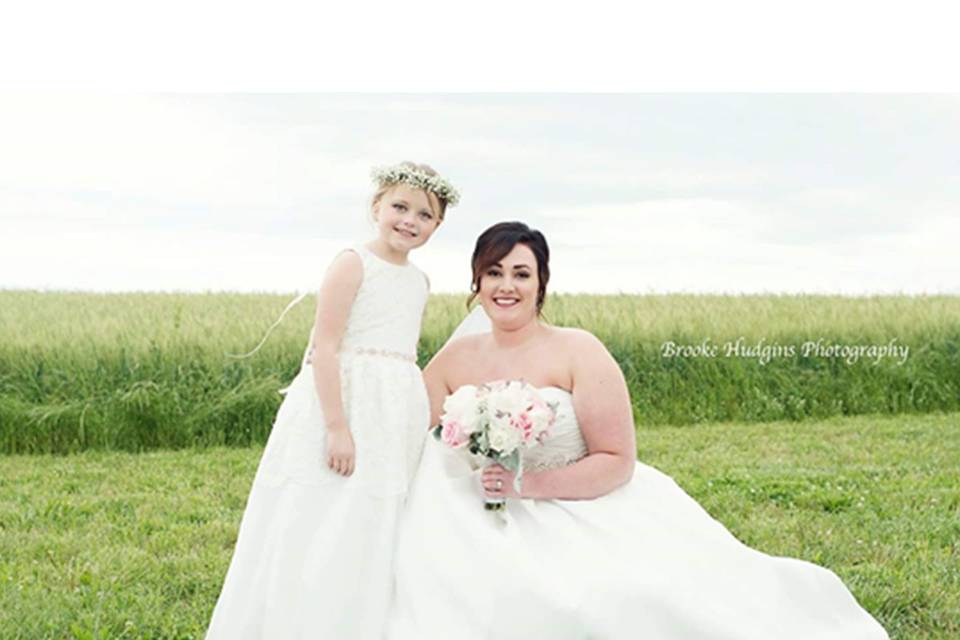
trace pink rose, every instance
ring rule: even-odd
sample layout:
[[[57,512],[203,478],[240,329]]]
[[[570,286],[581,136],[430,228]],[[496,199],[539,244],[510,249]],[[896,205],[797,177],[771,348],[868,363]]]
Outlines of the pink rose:
[[[533,423],[528,413],[524,412],[513,418],[511,422],[515,428],[521,431],[524,443],[529,442],[533,436]]]
[[[443,422],[441,436],[442,441],[446,444],[452,447],[460,447],[466,444],[469,440],[469,436],[461,423],[455,420],[448,420]]]

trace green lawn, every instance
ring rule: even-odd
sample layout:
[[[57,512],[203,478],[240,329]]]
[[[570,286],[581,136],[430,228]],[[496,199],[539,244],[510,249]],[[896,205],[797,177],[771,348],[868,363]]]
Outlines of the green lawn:
[[[838,418],[824,421],[757,424],[720,424],[642,429],[639,433],[639,458],[669,474],[745,542],[768,553],[809,559],[837,572],[867,609],[898,639],[954,639],[960,630],[960,413],[914,416]],[[130,453],[90,451],[68,456],[2,456],[0,484],[0,638],[201,638],[228,564],[249,485],[262,449],[255,447]]]

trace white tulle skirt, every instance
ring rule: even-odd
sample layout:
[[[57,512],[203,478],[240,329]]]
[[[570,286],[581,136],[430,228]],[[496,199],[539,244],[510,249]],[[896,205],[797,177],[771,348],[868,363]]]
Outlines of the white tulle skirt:
[[[356,447],[356,470],[348,479],[329,470],[325,463],[325,427],[311,367],[304,367],[288,389],[257,470],[239,530],[236,548],[206,635],[210,640],[330,638],[335,639],[381,640],[393,592],[393,564],[398,522],[411,480],[417,468],[429,418],[428,403],[420,372],[414,364],[378,356],[348,355],[341,358],[341,383],[345,413]]]
[[[885,640],[887,633],[859,604],[837,576],[825,568],[800,560],[766,555],[742,544],[665,474],[638,461],[632,481],[602,498],[581,501],[510,499],[505,518],[483,510],[479,474],[456,454],[429,438],[401,520],[397,554],[397,593],[388,625],[388,640],[455,638],[459,640],[563,639],[740,640]]]

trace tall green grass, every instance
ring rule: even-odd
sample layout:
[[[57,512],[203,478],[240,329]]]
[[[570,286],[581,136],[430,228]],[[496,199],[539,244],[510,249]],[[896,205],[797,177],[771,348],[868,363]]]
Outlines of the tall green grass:
[[[256,356],[239,361],[226,355],[251,350],[286,304],[288,296],[252,294],[102,294],[0,290],[0,453],[67,452],[91,449],[138,450],[264,443],[282,397],[277,393],[297,372],[312,322],[314,301],[308,299],[293,309]],[[711,421],[798,420],[868,413],[918,413],[960,410],[960,296],[887,297],[664,295],[614,296],[550,295],[544,314],[554,324],[587,328],[605,342],[627,376],[637,422],[646,425],[680,425]],[[898,343],[911,349],[902,366],[892,356],[875,365],[866,359],[850,365],[836,358],[777,357],[762,365],[757,357],[662,357],[661,346],[666,341],[699,346],[706,338],[716,345],[743,337],[746,344],[798,345],[819,339],[849,345]],[[438,295],[430,298],[419,350],[420,364],[425,364],[465,314],[462,296]]]

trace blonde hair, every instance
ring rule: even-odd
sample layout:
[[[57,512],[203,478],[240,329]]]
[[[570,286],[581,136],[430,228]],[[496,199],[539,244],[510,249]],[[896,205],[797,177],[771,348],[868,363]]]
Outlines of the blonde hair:
[[[439,223],[444,220],[445,211],[447,207],[447,201],[429,190],[423,189],[433,210],[435,200],[439,209],[432,212],[438,216]],[[405,168],[423,173],[429,176],[437,176],[439,175],[433,168],[426,164],[419,164],[409,161],[403,161],[396,166]],[[375,208],[384,195],[400,183],[390,183],[381,186],[375,191],[371,199],[371,210]]]

